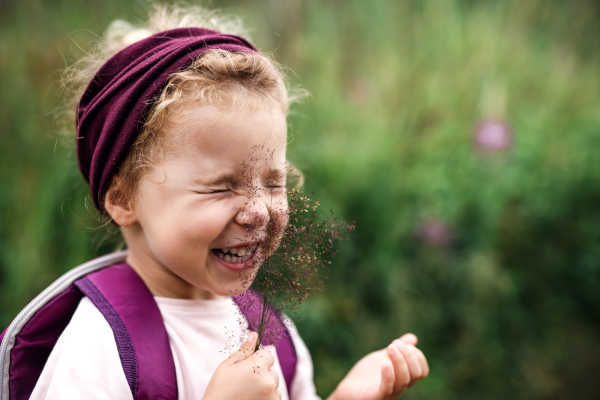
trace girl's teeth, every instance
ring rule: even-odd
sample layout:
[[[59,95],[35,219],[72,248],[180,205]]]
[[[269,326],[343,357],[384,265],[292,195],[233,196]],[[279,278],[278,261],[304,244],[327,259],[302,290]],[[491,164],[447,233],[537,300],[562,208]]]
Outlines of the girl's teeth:
[[[251,257],[254,251],[254,247],[246,247],[242,248],[224,248],[216,253],[219,257],[228,262],[239,263],[248,261]]]

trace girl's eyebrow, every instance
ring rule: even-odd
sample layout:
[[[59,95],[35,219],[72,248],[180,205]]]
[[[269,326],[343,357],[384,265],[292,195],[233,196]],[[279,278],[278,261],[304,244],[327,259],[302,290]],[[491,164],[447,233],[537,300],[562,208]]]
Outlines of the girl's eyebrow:
[[[244,179],[242,175],[238,174],[230,173],[224,173],[222,174],[207,178],[201,177],[194,179],[194,183],[200,185],[219,185],[230,182],[235,182]],[[286,178],[286,171],[282,169],[268,169],[266,173],[263,175],[263,179],[281,179]]]
[[[279,179],[286,178],[286,171],[282,169],[269,169],[265,176],[266,179]]]

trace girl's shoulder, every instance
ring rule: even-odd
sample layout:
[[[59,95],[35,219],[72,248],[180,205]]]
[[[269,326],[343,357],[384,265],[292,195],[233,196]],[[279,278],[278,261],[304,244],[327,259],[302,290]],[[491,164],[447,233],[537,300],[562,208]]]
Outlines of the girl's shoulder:
[[[52,392],[52,385],[61,379],[76,389],[80,381],[86,382],[88,389],[94,390],[94,385],[88,385],[86,379],[104,375],[101,368],[106,368],[122,382],[123,374],[129,388],[124,394],[138,393],[138,389],[152,393],[166,390],[172,398],[176,397],[176,376],[167,333],[159,310],[150,292],[136,273],[123,260],[127,253],[121,252],[101,257],[72,269],[55,281],[24,308],[2,335],[0,358],[5,371],[11,370],[11,375],[2,375],[0,391],[3,397],[29,398],[35,386],[44,387],[42,398],[46,398],[47,391]],[[102,388],[109,388],[108,381],[95,379]],[[87,374],[86,368],[79,368],[83,363],[93,368],[92,375]],[[40,378],[44,383],[39,383],[41,372],[50,374]],[[118,396],[109,396],[105,398],[122,398]],[[114,356],[116,347],[118,355]],[[118,368],[107,367],[114,365]]]
[[[86,398],[91,392],[102,398],[130,400],[132,396],[122,368],[117,347],[112,330],[102,313],[95,307],[89,299],[84,297],[80,302],[71,320],[65,329],[54,347],[31,396],[32,399],[47,399]]]

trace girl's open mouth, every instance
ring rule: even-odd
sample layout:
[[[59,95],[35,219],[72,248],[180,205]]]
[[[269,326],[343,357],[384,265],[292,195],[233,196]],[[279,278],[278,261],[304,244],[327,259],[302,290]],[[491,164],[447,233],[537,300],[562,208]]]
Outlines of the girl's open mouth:
[[[219,249],[213,249],[212,252],[219,258],[227,262],[232,263],[244,263],[251,259],[254,253],[257,245],[255,244],[244,247],[225,248]]]

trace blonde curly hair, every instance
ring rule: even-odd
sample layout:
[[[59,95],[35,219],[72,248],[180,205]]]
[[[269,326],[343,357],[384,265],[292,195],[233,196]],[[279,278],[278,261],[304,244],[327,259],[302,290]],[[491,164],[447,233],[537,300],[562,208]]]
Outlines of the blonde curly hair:
[[[118,174],[119,179],[114,179],[109,192],[119,193],[125,196],[134,192],[141,177],[170,150],[165,140],[165,126],[175,115],[175,110],[188,106],[209,104],[226,107],[242,104],[254,107],[276,107],[286,116],[291,103],[304,94],[301,90],[290,92],[283,68],[270,57],[262,53],[230,52],[216,49],[207,51],[182,70],[171,75],[164,88],[152,101],[144,118],[142,127]],[[200,27],[248,38],[248,33],[243,27],[239,18],[227,16],[198,7],[166,6],[154,5],[146,24],[138,27],[121,20],[114,21],[92,51],[64,71],[62,83],[72,99],[70,121],[74,120],[74,111],[84,90],[101,66],[116,53],[128,46],[152,35],[166,30],[184,27]]]

